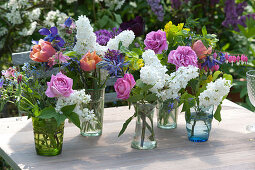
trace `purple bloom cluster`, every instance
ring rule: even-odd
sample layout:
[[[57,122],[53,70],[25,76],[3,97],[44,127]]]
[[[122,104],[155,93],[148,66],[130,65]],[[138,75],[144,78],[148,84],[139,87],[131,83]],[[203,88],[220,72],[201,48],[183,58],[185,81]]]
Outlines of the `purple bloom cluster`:
[[[162,4],[159,2],[162,0],[147,0],[147,2],[150,6],[155,15],[157,15],[157,17],[159,21],[163,21],[164,17],[164,10]]]
[[[99,30],[95,32],[97,38],[96,42],[100,44],[101,45],[106,46],[108,42],[111,38],[113,38],[119,34],[119,33],[123,31],[121,29],[113,28],[112,31],[111,31],[104,29]]]
[[[171,0],[172,8],[175,9],[179,9],[182,4],[182,1],[180,0]]]
[[[137,17],[133,19],[126,22],[121,23],[120,26],[121,30],[132,30],[134,33],[136,37],[140,36],[144,34],[145,24],[143,18],[140,16],[135,16]]]
[[[222,23],[223,26],[228,27],[232,26],[235,29],[233,30],[239,31],[238,27],[237,25],[239,24],[245,27],[246,25],[245,23],[246,19],[251,17],[255,19],[255,18],[254,14],[250,14],[248,15],[242,16],[243,11],[244,13],[244,9],[247,5],[247,2],[245,1],[241,3],[236,4],[235,1],[236,0],[226,0],[225,3],[225,7],[224,9],[226,16],[225,20]]]

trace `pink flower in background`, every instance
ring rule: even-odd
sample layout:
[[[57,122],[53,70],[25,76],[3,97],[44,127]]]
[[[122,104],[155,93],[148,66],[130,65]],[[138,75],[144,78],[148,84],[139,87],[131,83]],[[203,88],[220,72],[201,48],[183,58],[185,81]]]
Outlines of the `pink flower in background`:
[[[192,46],[192,48],[195,52],[198,58],[201,59],[205,58],[207,54],[211,54],[212,52],[212,47],[207,48],[209,49],[206,48],[201,40],[199,40],[195,42]]]
[[[166,37],[166,33],[164,31],[158,30],[157,32],[153,31],[149,33],[146,35],[146,39],[144,41],[145,47],[146,45],[145,50],[149,49],[153,50],[156,54],[161,54],[163,50],[167,50],[168,48],[167,40]]]
[[[175,50],[173,50],[169,53],[168,58],[168,63],[171,63],[175,65],[176,67],[176,71],[179,67],[183,66],[186,67],[190,65],[192,65],[198,67],[197,55],[196,55],[195,51],[192,50],[191,47],[187,46],[180,46]]]
[[[117,98],[124,100],[128,99],[132,88],[134,87],[136,83],[132,74],[125,74],[123,78],[121,78],[117,79],[117,80],[114,85],[115,90],[117,93]]]
[[[60,97],[64,96],[65,97],[69,97],[71,93],[73,93],[72,87],[73,85],[73,80],[60,72],[55,76],[53,75],[52,74],[50,82],[47,82],[47,85],[48,87],[45,93],[46,95],[47,96],[51,98],[56,97]]]
[[[64,53],[60,52],[58,53],[57,53],[53,56],[50,58],[49,57],[48,64],[50,67],[51,67],[55,65],[56,64],[60,64],[69,62],[67,61],[71,59],[67,56],[66,56],[62,54]]]
[[[17,72],[15,68],[11,67],[9,69],[2,71],[2,76],[3,74],[6,79],[10,79],[11,77],[15,77],[15,73]]]

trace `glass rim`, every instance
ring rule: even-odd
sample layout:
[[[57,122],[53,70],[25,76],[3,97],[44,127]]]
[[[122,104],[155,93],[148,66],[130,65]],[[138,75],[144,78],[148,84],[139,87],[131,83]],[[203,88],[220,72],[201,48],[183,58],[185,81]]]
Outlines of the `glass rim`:
[[[255,70],[250,70],[246,72],[246,76],[255,77]],[[251,73],[254,72],[254,74]]]

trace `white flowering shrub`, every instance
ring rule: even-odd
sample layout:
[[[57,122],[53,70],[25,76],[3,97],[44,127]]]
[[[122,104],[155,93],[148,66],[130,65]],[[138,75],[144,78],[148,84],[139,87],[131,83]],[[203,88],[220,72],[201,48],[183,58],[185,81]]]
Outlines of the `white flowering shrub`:
[[[102,2],[106,3],[104,4],[109,8],[113,8],[116,12],[116,10],[120,9],[125,2],[125,0],[95,0],[96,3]]]
[[[4,54],[12,52],[20,52],[30,50],[31,46],[32,35],[41,28],[46,27],[48,28],[52,26],[59,26],[59,24],[63,24],[66,19],[68,18],[66,14],[57,10],[48,10],[54,5],[55,1],[49,0],[40,1],[36,0],[8,0],[0,3],[0,11],[1,15],[0,26],[0,54]]]

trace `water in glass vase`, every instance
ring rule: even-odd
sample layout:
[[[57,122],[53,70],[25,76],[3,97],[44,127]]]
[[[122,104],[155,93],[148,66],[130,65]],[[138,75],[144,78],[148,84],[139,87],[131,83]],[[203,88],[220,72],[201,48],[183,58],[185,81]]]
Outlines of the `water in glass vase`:
[[[135,134],[132,142],[131,145],[132,148],[143,150],[154,149],[157,145],[157,141],[156,143],[155,136],[153,126],[153,117],[155,109],[155,105],[149,104],[144,104],[136,103],[138,104],[134,104],[135,110],[137,114],[137,118],[135,130]]]
[[[193,142],[204,142],[208,140],[211,128],[211,125],[213,117],[213,106],[210,107],[201,109],[202,108],[197,109],[200,111],[192,111],[189,119],[186,118],[186,126],[188,137],[189,140]]]
[[[41,119],[33,117],[32,118],[34,134],[34,137],[36,153],[39,155],[44,156],[52,156],[59,155],[62,151],[63,138],[64,130],[64,123],[60,124],[60,126],[57,126],[57,123],[55,119]]]
[[[93,110],[95,117],[91,120],[88,121],[88,120],[81,117],[80,116],[81,126],[81,135],[84,136],[100,136],[102,133],[103,123],[104,105],[104,98],[105,88],[101,88],[103,89],[86,89],[85,92],[91,95],[91,100],[87,106],[86,106],[89,110]]]
[[[177,123],[178,115],[181,111],[181,107],[178,107],[178,100],[167,100],[163,102],[158,101],[156,109],[157,115],[157,127],[163,129],[173,129],[177,127]]]

